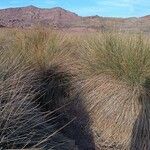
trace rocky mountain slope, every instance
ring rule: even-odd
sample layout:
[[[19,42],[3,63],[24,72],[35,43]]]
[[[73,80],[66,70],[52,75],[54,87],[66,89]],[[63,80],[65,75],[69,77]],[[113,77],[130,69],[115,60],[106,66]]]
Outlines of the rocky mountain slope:
[[[23,27],[21,28],[40,25],[41,26],[48,27],[65,28],[75,30],[87,29],[98,30],[107,30],[112,29],[134,31],[139,31],[150,32],[150,15],[142,17],[136,18],[137,17],[127,18],[118,18],[104,17],[96,16],[82,17],[72,12],[63,9],[59,7],[57,7],[49,9],[44,9],[33,6],[28,6],[26,7],[15,8],[1,9],[0,12],[0,27]]]

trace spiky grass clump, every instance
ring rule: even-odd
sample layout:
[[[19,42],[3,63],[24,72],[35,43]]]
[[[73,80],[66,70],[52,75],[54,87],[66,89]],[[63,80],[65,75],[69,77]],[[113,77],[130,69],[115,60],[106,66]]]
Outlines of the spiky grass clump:
[[[95,71],[93,72],[96,74],[101,74],[103,73],[108,75],[108,74],[128,83],[133,84],[143,84],[148,77],[149,79],[150,73],[150,41],[143,37],[139,35],[133,35],[131,38],[131,35],[124,35],[120,33],[121,34],[106,33],[108,34],[103,34],[90,38],[84,43],[83,47],[85,47],[84,55],[83,60],[87,67],[87,69],[91,72]]]
[[[63,91],[65,98],[67,94],[63,88],[67,87],[68,83],[65,74],[63,77],[59,72],[59,66],[53,69],[50,68],[54,65],[58,66],[56,62],[52,60],[54,55],[61,59],[61,49],[57,49],[60,47],[55,42],[58,42],[54,37],[48,38],[42,30],[42,33],[38,31],[33,36],[26,37],[25,33],[21,31],[16,30],[16,31],[13,30],[11,35],[8,40],[7,31],[1,39],[1,43],[0,68],[1,71],[0,76],[0,117],[0,143],[1,147],[5,149],[12,148],[31,148],[56,149],[73,149],[76,147],[74,142],[70,140],[58,132],[75,119],[69,121],[58,129],[56,125],[60,116],[55,115],[55,108],[59,107],[57,100],[62,101],[60,100],[64,98],[57,95],[58,89],[60,93]],[[55,41],[54,44],[47,47],[51,47],[51,53],[52,57],[47,56],[47,52],[45,42],[50,42]],[[41,110],[45,104],[50,103],[52,107],[47,111]],[[44,104],[38,103],[39,99],[44,100],[43,97],[46,99]],[[52,58],[45,61],[47,57]],[[53,51],[55,46],[57,47],[55,51]],[[48,68],[51,71],[47,71]],[[58,50],[60,52],[55,52]],[[42,55],[39,54],[40,51]],[[53,105],[55,103],[58,105]],[[53,114],[52,109],[54,112]]]
[[[72,45],[68,38],[65,34],[50,30],[42,29],[35,29],[25,34],[24,41],[24,47],[28,55],[27,55],[30,60],[34,65],[38,65],[38,67],[47,67],[51,65],[52,64],[65,64],[65,62],[67,62],[71,53]]]
[[[101,149],[107,148],[105,149],[116,149],[120,150],[129,149],[131,143],[133,126],[141,110],[141,106],[139,102],[139,99],[141,91],[138,87],[131,87],[127,85],[120,81],[115,80],[110,76],[102,75],[104,76],[94,76],[91,78],[85,80],[80,85],[82,90],[80,92],[82,93],[83,97],[83,103],[87,112],[89,115],[90,120],[89,124],[94,136],[95,145]]]
[[[62,129],[56,129],[55,122],[57,122],[58,118],[53,116],[53,112],[46,113],[42,113],[39,106],[35,102],[35,98],[37,94],[32,88],[31,82],[33,82],[33,78],[28,69],[27,73],[21,72],[20,78],[18,78],[20,73],[18,72],[11,77],[4,78],[1,82],[1,86],[0,91],[1,95],[0,100],[1,105],[0,108],[1,109],[0,114],[0,142],[1,148],[7,149],[20,148],[20,149],[25,148],[31,148],[54,149],[58,150],[63,149],[70,149],[74,146],[74,142],[68,139],[58,132]],[[63,129],[65,126],[61,127]]]
[[[118,34],[105,34],[93,36],[89,39],[85,40],[81,54],[83,56],[81,61],[85,69],[84,75],[86,75],[86,79],[81,83],[82,91],[84,96],[83,100],[86,108],[89,113],[91,120],[91,128],[95,136],[95,141],[98,147],[101,148],[107,147],[107,149],[129,149],[132,142],[132,149],[142,149],[145,145],[147,150],[149,147],[148,141],[150,133],[149,129],[150,125],[148,119],[149,111],[146,105],[149,105],[148,95],[149,89],[145,86],[148,82],[150,75],[150,42],[141,36],[133,36]],[[147,131],[147,135],[143,137],[142,133]],[[137,139],[136,134],[138,131],[138,143],[135,139]],[[140,138],[144,140],[139,144]],[[141,122],[136,120],[144,120]],[[144,126],[145,123],[148,126]],[[140,118],[140,114],[142,114]],[[134,142],[136,141],[136,145]]]

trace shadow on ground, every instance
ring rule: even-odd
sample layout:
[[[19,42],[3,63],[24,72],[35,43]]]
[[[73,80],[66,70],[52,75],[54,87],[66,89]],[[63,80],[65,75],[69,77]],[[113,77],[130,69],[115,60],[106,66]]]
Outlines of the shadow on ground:
[[[55,119],[53,123],[55,124],[56,129],[59,129],[64,126],[71,120],[76,117],[76,119],[64,128],[61,131],[62,134],[69,139],[73,140],[75,141],[75,145],[77,146],[79,150],[95,150],[95,146],[92,134],[90,130],[89,123],[90,123],[88,114],[85,109],[83,104],[82,103],[82,98],[81,94],[77,93],[72,96],[71,92],[75,91],[74,90],[72,84],[72,76],[66,72],[60,71],[59,72],[59,68],[55,66],[50,69],[43,72],[38,75],[37,83],[35,87],[38,87],[38,93],[39,93],[37,97],[40,108],[42,112],[53,111],[56,109],[60,110],[53,113],[53,117],[57,117],[57,119]],[[64,105],[66,105],[64,108],[58,109]],[[77,107],[81,109],[76,109]]]
[[[140,100],[139,98],[142,107],[141,111],[134,125],[132,136],[131,145],[130,150],[150,150],[150,79],[148,79],[147,81],[146,79],[145,89],[144,93],[140,96]]]

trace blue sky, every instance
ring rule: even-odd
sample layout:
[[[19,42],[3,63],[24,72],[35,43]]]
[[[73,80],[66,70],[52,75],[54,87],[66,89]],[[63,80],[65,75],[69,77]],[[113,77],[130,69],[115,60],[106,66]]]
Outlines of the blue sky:
[[[139,16],[150,15],[150,0],[0,0],[0,8],[15,7],[25,6],[30,5],[34,5],[38,7],[44,8],[61,7],[74,12],[78,14],[78,15],[85,16],[97,15],[102,16],[121,17],[126,17]]]

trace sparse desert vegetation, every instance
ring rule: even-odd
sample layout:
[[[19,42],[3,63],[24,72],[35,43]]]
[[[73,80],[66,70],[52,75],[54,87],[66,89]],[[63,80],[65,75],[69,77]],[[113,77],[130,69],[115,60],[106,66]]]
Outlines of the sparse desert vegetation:
[[[105,149],[109,150],[113,149],[117,150],[146,150],[150,149],[149,139],[150,135],[149,109],[150,105],[150,41],[148,35],[123,33],[124,32],[101,32],[97,33],[93,32],[88,34],[83,33],[63,32],[46,28],[10,29],[1,28],[0,43],[0,109],[0,144],[3,149],[18,148],[34,148],[66,150],[72,150],[77,149],[82,150]]]

